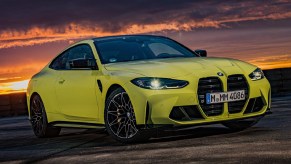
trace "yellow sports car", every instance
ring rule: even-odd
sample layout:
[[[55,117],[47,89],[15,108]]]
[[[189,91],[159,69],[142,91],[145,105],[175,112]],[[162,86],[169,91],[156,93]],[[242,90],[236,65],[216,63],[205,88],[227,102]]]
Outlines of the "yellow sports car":
[[[181,127],[215,123],[221,123],[227,127],[236,130],[241,130],[252,126],[270,110],[270,85],[260,68],[242,61],[231,59],[206,57],[208,53],[204,50],[193,51],[179,43],[167,37],[147,35],[127,35],[123,36],[116,36],[104,37],[81,41],[71,46],[62,52],[38,73],[31,78],[27,92],[28,111],[33,131],[37,137],[51,137],[56,136],[60,133],[61,127],[73,127],[92,128],[105,127],[110,135],[115,139],[124,143],[136,142],[149,139],[157,128]]]

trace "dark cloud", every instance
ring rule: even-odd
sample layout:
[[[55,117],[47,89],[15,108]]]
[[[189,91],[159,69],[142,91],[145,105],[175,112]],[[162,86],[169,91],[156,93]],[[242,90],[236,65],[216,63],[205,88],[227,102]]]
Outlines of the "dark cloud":
[[[107,30],[117,30],[130,23],[140,23],[146,21],[143,23],[157,23],[155,16],[160,13],[165,13],[166,10],[170,11],[179,8],[185,8],[189,2],[185,1],[181,1],[180,3],[172,3],[175,1],[130,1],[126,0],[122,1],[117,0],[111,1],[80,0],[58,0],[46,1],[32,0],[28,1],[9,0],[5,1],[1,1],[0,14],[2,17],[0,21],[0,29],[18,29],[29,28],[32,26],[47,27],[60,26],[75,22],[73,23],[95,24]]]
[[[191,21],[201,21],[206,20],[210,21],[233,20],[249,17],[261,17],[274,14],[283,14],[291,10],[291,2],[279,0],[275,1],[230,1],[218,1],[214,0],[210,1],[174,0],[139,0],[135,1],[131,0],[109,0],[105,1],[87,0],[30,0],[26,1],[12,0],[1,0],[0,9],[0,31],[7,30],[25,30],[34,27],[48,28],[49,27],[62,27],[70,23],[75,23],[92,26],[97,26],[105,31],[114,32],[119,31],[128,26],[134,24],[142,25],[173,22],[172,21],[183,23]]]

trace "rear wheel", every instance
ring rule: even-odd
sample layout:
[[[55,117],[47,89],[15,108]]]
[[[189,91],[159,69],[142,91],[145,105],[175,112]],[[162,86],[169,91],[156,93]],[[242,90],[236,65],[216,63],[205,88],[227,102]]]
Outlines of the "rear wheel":
[[[238,120],[228,121],[221,124],[225,126],[232,130],[239,131],[246,129],[253,126],[254,125],[263,117],[261,115],[260,117],[256,117],[243,120]]]
[[[30,111],[31,123],[33,131],[36,136],[40,138],[49,137],[54,137],[59,135],[61,128],[57,127],[53,127],[48,124],[47,120],[47,116],[45,110],[44,105],[39,95],[34,95],[31,100],[30,107]]]
[[[130,99],[128,95],[122,88],[117,88],[119,89],[114,90],[109,96],[106,101],[105,120],[105,125],[108,132],[114,139],[120,142],[125,143],[131,143],[144,141],[150,138],[150,134],[137,128],[136,120],[134,110]]]

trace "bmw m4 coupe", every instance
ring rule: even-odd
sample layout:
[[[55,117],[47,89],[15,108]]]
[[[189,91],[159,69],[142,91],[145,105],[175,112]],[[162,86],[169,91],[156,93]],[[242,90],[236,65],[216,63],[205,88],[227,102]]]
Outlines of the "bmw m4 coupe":
[[[232,59],[207,57],[205,49],[193,51],[168,37],[147,35],[126,35],[95,38],[79,42],[69,47],[62,52],[30,80],[27,92],[27,97],[29,117],[34,133],[37,137],[53,137],[59,135],[61,128],[66,127],[94,128],[105,127],[108,133],[116,140],[125,143],[139,142],[150,138],[157,128],[175,128],[198,125],[220,123],[231,129],[240,130],[250,127],[259,121],[270,109],[270,85],[260,68],[242,61]]]

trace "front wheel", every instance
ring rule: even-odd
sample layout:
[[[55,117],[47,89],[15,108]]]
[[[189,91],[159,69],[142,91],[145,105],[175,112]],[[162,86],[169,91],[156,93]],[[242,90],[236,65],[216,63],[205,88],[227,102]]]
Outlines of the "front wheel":
[[[108,132],[114,139],[120,142],[125,143],[131,143],[144,141],[150,138],[149,134],[145,134],[142,130],[137,127],[135,115],[133,107],[130,99],[128,95],[122,88],[117,88],[119,89],[114,90],[109,96],[106,101],[106,106],[104,118],[105,120],[105,125]]]
[[[232,130],[239,131],[246,129],[253,126],[254,125],[263,117],[261,116],[257,117],[256,117],[243,120],[238,120],[228,121],[221,124],[225,126]]]
[[[49,137],[54,137],[59,135],[61,128],[57,127],[53,127],[48,124],[47,117],[43,102],[42,101],[40,96],[38,95],[34,95],[31,100],[30,107],[30,120],[34,134],[38,137],[40,138]]]

